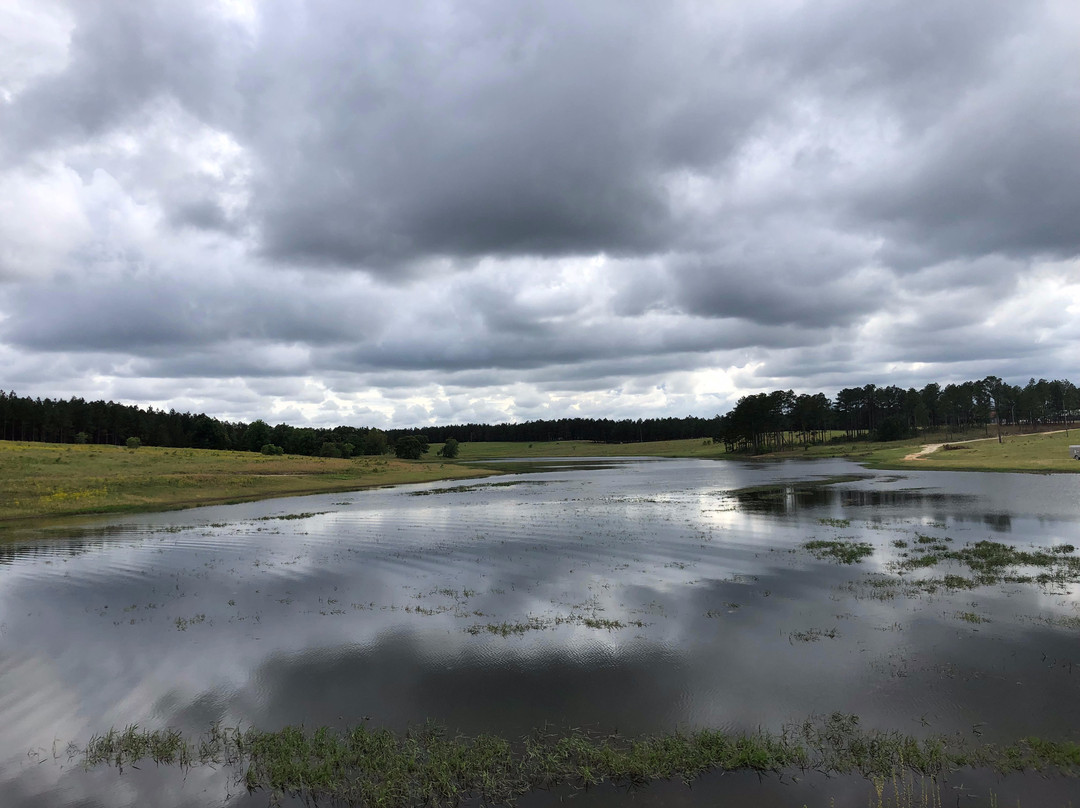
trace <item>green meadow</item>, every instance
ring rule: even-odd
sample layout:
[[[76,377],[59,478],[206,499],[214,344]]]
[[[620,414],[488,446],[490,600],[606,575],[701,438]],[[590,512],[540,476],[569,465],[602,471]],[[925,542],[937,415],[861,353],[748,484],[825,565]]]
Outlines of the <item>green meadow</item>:
[[[463,442],[459,444],[459,454],[457,460],[461,462],[517,458],[630,457],[640,456],[663,457],[694,457],[713,458],[726,456],[723,445],[713,443],[712,439],[694,439],[612,444],[570,440],[526,443],[522,442]],[[432,444],[431,450],[433,454],[441,448],[442,444]]]
[[[91,514],[166,510],[277,497],[333,492],[437,480],[485,476],[485,470],[432,460],[406,461],[390,457],[320,458],[301,456],[269,456],[248,452],[142,447],[135,450],[105,445],[72,445],[0,441],[0,528],[32,520]]]
[[[866,464],[879,468],[912,468],[969,471],[1064,472],[1080,472],[1080,461],[1072,459],[1069,449],[1070,445],[1080,444],[1080,430],[1073,429],[1069,431],[1008,435],[999,443],[996,437],[960,442],[956,440],[946,443],[942,437],[931,442],[944,444],[932,452],[911,460],[905,459],[913,450],[909,441],[905,446],[885,444],[878,444]]]

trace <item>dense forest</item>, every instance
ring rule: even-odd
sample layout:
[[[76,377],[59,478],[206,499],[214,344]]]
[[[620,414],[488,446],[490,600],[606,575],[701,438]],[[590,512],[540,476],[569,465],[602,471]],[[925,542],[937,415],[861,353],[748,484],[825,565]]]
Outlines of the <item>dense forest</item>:
[[[822,442],[839,431],[846,439],[871,438],[890,440],[911,436],[918,430],[953,431],[996,424],[1038,427],[1072,423],[1080,412],[1080,390],[1067,380],[1031,380],[1022,388],[992,376],[982,380],[942,386],[932,382],[921,389],[869,386],[843,389],[832,400],[823,393],[797,395],[788,389],[742,397],[730,413],[709,418],[694,417],[609,420],[579,418],[496,424],[469,424],[389,430],[346,426],[319,428],[221,421],[205,414],[180,413],[102,401],[36,399],[0,391],[0,439],[65,443],[123,444],[133,437],[144,445],[259,451],[268,447],[291,454],[334,456],[375,455],[389,453],[402,438],[416,437],[425,448],[428,442],[525,441],[579,440],[612,443],[701,438],[723,442],[729,450],[759,452],[792,445]]]

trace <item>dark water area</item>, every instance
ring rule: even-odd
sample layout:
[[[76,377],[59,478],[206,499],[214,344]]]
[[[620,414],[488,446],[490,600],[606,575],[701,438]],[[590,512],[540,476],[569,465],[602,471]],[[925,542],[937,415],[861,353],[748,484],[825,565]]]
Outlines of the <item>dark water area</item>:
[[[1000,582],[971,589],[926,591],[874,587],[921,538],[960,547],[988,540],[1024,548],[1080,544],[1080,480],[1078,476],[869,471],[844,461],[761,463],[602,459],[469,483],[449,482],[115,518],[9,540],[0,546],[0,806],[264,806],[268,795],[249,795],[222,769],[84,769],[65,749],[113,726],[174,727],[196,736],[215,722],[272,730],[287,725],[346,727],[362,723],[401,730],[433,719],[466,734],[493,732],[517,738],[542,725],[634,734],[696,729],[770,730],[836,711],[858,714],[862,726],[919,735],[960,732],[996,744],[1029,735],[1080,741],[1080,594],[1073,584]],[[875,792],[862,778],[777,777],[715,773],[693,783],[657,783],[634,793],[612,788],[531,794],[521,805],[866,805]],[[1007,777],[968,770],[939,785],[943,805],[1080,805],[1080,783],[1063,778]],[[813,539],[867,542],[874,552],[856,565],[816,558],[802,546]],[[954,563],[906,577],[959,571]]]

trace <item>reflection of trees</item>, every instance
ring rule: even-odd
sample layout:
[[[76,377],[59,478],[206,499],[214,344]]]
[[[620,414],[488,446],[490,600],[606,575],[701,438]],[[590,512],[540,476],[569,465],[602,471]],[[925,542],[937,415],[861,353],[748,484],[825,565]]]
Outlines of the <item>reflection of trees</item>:
[[[846,508],[867,507],[902,507],[933,506],[940,510],[943,506],[976,499],[971,495],[962,495],[916,490],[893,490],[840,489],[833,486],[809,484],[792,484],[735,492],[735,496],[743,508],[760,512],[789,513],[804,508],[817,508],[835,506]],[[934,519],[944,519],[944,512],[934,513]],[[989,518],[1008,520],[1006,516]]]
[[[76,557],[95,550],[103,549],[123,533],[115,526],[96,528],[84,528],[74,534],[68,533],[61,539],[38,539],[26,541],[8,541],[0,544],[0,564],[10,564],[20,559],[32,560],[61,557]]]
[[[979,520],[996,532],[1012,532],[1011,515],[1007,513],[987,514],[973,517],[955,513],[955,506],[978,499],[973,495],[962,495],[911,489],[895,490],[842,489],[829,484],[796,483],[735,492],[740,508],[751,512],[778,514],[791,514],[803,509],[854,508],[926,508],[931,512],[924,514],[937,523],[950,519],[964,521],[972,519]]]
[[[1008,514],[988,514],[983,516],[983,522],[992,529],[998,532],[1011,532],[1011,516]]]

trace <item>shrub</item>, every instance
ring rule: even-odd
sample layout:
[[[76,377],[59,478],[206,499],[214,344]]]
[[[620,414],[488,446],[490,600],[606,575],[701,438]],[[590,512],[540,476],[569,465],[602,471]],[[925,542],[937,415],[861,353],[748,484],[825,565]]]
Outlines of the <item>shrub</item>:
[[[284,451],[282,447],[269,443],[263,445],[260,449],[261,454],[266,455],[283,455]]]
[[[419,440],[415,437],[411,436],[407,436],[397,440],[394,447],[395,453],[398,458],[415,460],[420,458],[424,451]]]

